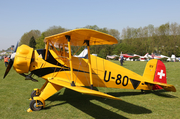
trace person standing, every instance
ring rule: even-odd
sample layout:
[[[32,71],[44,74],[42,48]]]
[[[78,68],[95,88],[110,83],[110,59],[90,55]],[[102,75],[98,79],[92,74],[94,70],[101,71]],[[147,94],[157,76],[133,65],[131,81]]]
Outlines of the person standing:
[[[151,57],[152,55],[152,59],[154,59],[154,54],[152,53]]]
[[[4,58],[5,67],[9,66],[8,65],[8,61],[9,59],[6,55]]]
[[[120,60],[121,66],[123,66],[123,62],[124,58],[122,54],[120,56]]]

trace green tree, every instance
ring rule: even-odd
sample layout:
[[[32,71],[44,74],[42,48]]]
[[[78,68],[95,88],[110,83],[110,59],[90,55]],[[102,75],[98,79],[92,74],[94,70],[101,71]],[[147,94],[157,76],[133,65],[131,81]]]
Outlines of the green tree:
[[[51,27],[44,32],[44,35],[45,37],[50,36],[52,35],[61,33],[69,30],[70,29],[63,28],[60,26],[53,26]]]
[[[60,26],[53,26],[51,27],[42,33],[40,37],[38,38],[37,38],[36,42],[37,40],[36,48],[39,49],[45,48],[45,44],[44,41],[45,37],[60,33],[67,31],[69,30],[65,28],[63,28]]]
[[[28,32],[23,34],[23,36],[21,37],[19,45],[20,45],[24,44],[29,45],[30,40],[32,37],[32,35],[35,39],[41,36],[41,32],[38,30],[32,30]]]
[[[98,57],[104,58],[105,59],[107,55],[106,52],[104,48],[102,48],[98,54]]]
[[[84,27],[84,28],[96,30],[98,31],[99,29],[100,28],[96,25],[90,26],[92,25],[88,25]]]
[[[120,32],[118,30],[114,29],[109,29],[108,32],[108,34],[112,35],[114,37],[118,40],[120,40]]]
[[[32,36],[29,43],[29,46],[35,49],[36,47],[36,42],[34,36]]]
[[[39,49],[44,49],[45,48],[44,37],[45,39],[45,34],[44,31],[38,39],[37,37],[36,44],[36,48]]]

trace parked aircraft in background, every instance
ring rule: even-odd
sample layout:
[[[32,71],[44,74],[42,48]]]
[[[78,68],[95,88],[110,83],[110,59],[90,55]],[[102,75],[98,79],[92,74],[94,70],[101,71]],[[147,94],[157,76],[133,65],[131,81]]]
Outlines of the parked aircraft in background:
[[[106,59],[119,59],[120,56],[116,55],[108,55],[107,54]]]
[[[122,54],[125,60],[128,61],[147,61],[151,59],[157,59],[163,61],[175,62],[180,61],[180,58],[177,58],[173,53],[171,57],[170,57],[163,55],[154,55],[156,54],[149,55],[149,53],[147,53],[143,56],[142,56],[135,54],[132,55],[128,54]],[[116,55],[107,55],[106,59],[117,59],[121,56]]]
[[[85,58],[87,59],[88,57],[88,49],[86,48],[78,55],[74,55],[74,57]]]
[[[147,52],[144,56],[141,56],[136,54],[132,55],[126,54],[122,54],[124,58],[126,58],[127,61],[138,61],[136,60],[141,61],[147,61],[149,59],[148,54]]]
[[[6,53],[7,52],[4,52],[0,53],[0,55],[5,55]]]
[[[127,54],[122,54],[124,58],[125,59],[129,61],[129,60],[133,60],[141,58],[138,56],[140,55],[133,55],[135,56]],[[106,59],[118,59],[121,60],[119,58],[121,57],[117,55],[108,55],[107,54]]]
[[[147,52],[144,56],[140,56],[139,60],[142,61],[148,61],[149,60],[148,55],[148,54]]]
[[[126,54],[122,54],[125,59],[126,57],[126,60],[134,60],[132,61],[137,60],[141,57],[140,56],[135,54],[133,55]]]
[[[180,61],[180,57],[178,58],[173,54],[172,54],[170,59],[171,59],[172,62],[176,62]]]
[[[152,53],[152,55],[148,55],[149,59],[157,59],[165,61],[168,61],[166,60],[170,58],[170,57],[162,55],[157,55]]]

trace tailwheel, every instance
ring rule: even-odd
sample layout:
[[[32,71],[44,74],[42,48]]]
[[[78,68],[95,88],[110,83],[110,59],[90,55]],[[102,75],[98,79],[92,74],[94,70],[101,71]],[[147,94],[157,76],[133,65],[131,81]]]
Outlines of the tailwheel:
[[[38,90],[33,90],[31,93],[31,99],[33,99],[33,97],[41,95],[40,94]]]
[[[30,107],[32,111],[38,111],[42,109],[43,107],[43,103],[39,100],[32,100],[30,103]]]

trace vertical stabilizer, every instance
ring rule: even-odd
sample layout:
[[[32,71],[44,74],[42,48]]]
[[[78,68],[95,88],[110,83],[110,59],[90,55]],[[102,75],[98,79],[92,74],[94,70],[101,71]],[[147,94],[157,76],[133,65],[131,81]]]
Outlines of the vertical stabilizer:
[[[162,61],[155,59],[153,59],[149,61],[146,66],[143,76],[144,77],[149,81],[164,83],[166,84],[167,83],[166,78],[166,69],[164,63]],[[162,89],[162,87],[158,85],[154,85],[152,89],[154,90],[161,89]]]

